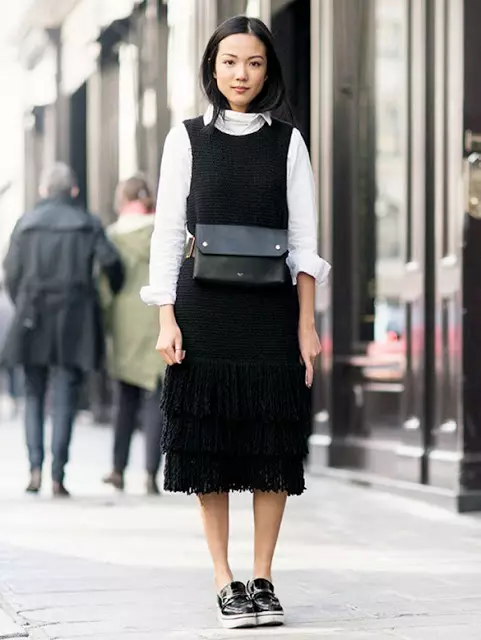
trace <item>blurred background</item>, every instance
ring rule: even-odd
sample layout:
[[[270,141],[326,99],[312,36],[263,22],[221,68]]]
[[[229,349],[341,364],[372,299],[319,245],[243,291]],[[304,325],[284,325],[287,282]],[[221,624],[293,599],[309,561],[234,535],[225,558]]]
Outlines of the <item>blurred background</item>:
[[[323,637],[422,640],[449,638],[478,639],[480,630],[481,390],[481,0],[16,0],[2,3],[0,23],[0,263],[6,253],[15,223],[37,203],[41,170],[60,160],[71,166],[79,177],[79,202],[100,219],[106,230],[117,218],[115,191],[118,183],[141,171],[155,194],[164,139],[170,128],[206,108],[198,83],[198,64],[209,35],[225,18],[242,13],[262,18],[272,29],[284,70],[294,116],[311,153],[319,206],[319,254],[333,264],[331,282],[317,290],[316,319],[324,348],[316,371],[306,495],[290,502],[277,554],[276,584],[290,611],[285,638]],[[75,499],[58,502],[43,488],[35,498],[22,492],[29,471],[24,432],[25,405],[23,371],[0,368],[0,637],[52,638],[221,638],[217,631],[202,631],[215,625],[210,563],[204,545],[195,499],[158,494],[154,476],[145,479],[145,410],[124,438],[125,466],[133,434],[125,493],[123,476],[110,474],[116,390],[105,366],[83,383],[81,409],[72,443],[67,483]],[[232,557],[242,579],[251,574],[251,496],[235,496],[233,500]],[[0,349],[14,313],[0,271]],[[2,609],[23,625],[11,631]],[[45,444],[51,442],[49,419]]]
[[[40,171],[57,159],[69,163],[78,175],[81,202],[107,225],[115,219],[114,198],[117,182],[141,170],[155,190],[164,139],[170,127],[201,112],[205,105],[198,85],[198,62],[209,34],[227,17],[243,12],[268,22],[277,41],[296,121],[309,147],[319,194],[319,253],[334,265],[331,284],[318,292],[317,317],[324,345],[316,382],[310,469],[397,482],[452,498],[460,509],[481,508],[481,343],[478,337],[481,318],[477,249],[480,232],[478,156],[481,115],[478,74],[481,52],[476,26],[481,24],[481,4],[476,0],[54,0],[18,0],[3,7],[0,28],[0,63],[3,90],[0,108],[0,246],[4,253],[15,221],[36,203]],[[111,392],[106,374],[94,375],[84,394],[83,407],[99,425],[110,422]],[[21,379],[10,376],[3,386],[7,398],[21,393]],[[6,326],[10,305],[4,295],[0,325]]]

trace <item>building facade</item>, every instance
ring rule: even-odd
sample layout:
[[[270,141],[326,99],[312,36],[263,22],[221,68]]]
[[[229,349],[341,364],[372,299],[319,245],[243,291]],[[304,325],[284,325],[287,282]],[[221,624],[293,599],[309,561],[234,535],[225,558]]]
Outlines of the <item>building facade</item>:
[[[312,121],[319,133],[313,138],[320,198],[320,239],[322,253],[333,261],[331,292],[318,316],[325,348],[320,367],[311,450],[311,468],[431,498],[465,511],[481,508],[481,480],[480,361],[478,333],[481,293],[476,247],[479,243],[479,132],[481,123],[477,68],[480,52],[477,28],[481,21],[481,11],[477,0],[320,0],[319,65],[311,87],[320,86],[320,99],[313,97]]]
[[[318,190],[320,254],[333,263],[332,281],[316,295],[317,322],[324,347],[316,378],[310,469],[385,486],[450,503],[460,510],[481,509],[481,357],[477,327],[481,326],[479,261],[476,250],[481,233],[480,192],[481,110],[477,71],[481,56],[477,27],[481,24],[479,0],[210,0],[36,0],[23,22],[19,44],[30,93],[25,119],[26,201],[33,201],[40,167],[55,158],[68,160],[79,174],[84,201],[107,222],[113,218],[113,193],[118,179],[141,169],[156,183],[163,141],[170,126],[201,112],[204,105],[198,82],[199,59],[213,28],[228,16],[243,13],[261,17],[271,26],[278,47],[297,124],[309,146]]]
[[[70,0],[60,3],[36,0],[24,16],[17,36],[19,57],[23,65],[28,90],[25,100],[25,200],[27,208],[36,200],[39,174],[42,167],[56,160],[63,160],[72,165],[78,175],[82,201],[107,223],[114,218],[114,192],[118,181],[138,171],[144,172],[154,185],[157,179],[161,145],[170,125],[167,103],[167,6],[156,0]]]

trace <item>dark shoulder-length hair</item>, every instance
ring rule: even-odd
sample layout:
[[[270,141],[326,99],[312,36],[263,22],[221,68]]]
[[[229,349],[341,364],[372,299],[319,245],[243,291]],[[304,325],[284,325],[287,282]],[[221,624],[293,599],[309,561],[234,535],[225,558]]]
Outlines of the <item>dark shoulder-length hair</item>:
[[[248,111],[254,113],[261,113],[269,111],[277,111],[292,122],[292,112],[287,100],[286,89],[281,66],[275,47],[273,37],[269,29],[260,19],[240,15],[228,19],[217,28],[211,37],[207,45],[203,56],[200,73],[202,88],[207,98],[213,107],[213,118],[209,126],[213,127],[220,114],[229,107],[228,101],[223,94],[219,91],[215,77],[215,66],[220,42],[229,36],[236,34],[248,34],[257,37],[265,46],[267,58],[267,65],[266,80],[262,90],[249,105]]]

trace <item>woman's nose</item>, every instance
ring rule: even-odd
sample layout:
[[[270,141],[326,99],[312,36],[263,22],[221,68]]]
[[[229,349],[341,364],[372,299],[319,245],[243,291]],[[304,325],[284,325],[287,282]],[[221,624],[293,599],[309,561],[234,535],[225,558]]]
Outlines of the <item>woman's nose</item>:
[[[236,79],[240,81],[246,79],[247,75],[247,71],[245,65],[237,65],[236,72]]]

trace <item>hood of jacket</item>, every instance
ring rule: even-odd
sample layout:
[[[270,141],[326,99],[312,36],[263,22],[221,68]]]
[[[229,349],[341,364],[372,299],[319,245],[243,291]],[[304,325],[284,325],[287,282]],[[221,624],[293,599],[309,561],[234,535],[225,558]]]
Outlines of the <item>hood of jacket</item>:
[[[154,215],[136,214],[125,214],[119,218],[119,220],[110,226],[108,230],[108,235],[119,251],[124,261],[127,262],[148,263],[150,256],[150,243],[154,225]]]

